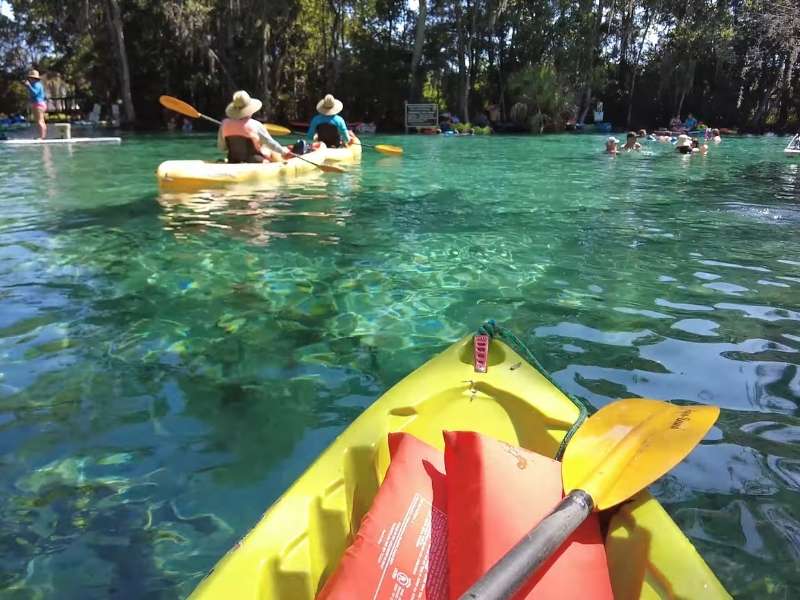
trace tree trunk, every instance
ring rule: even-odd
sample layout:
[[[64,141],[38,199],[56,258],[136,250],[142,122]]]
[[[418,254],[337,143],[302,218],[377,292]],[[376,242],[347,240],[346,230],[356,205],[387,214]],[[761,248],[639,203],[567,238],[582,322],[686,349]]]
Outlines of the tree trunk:
[[[471,75],[474,71],[477,78],[476,66],[477,58],[473,50],[473,45],[477,32],[478,0],[474,0],[472,7],[471,25],[470,30],[466,38],[465,54],[469,57],[470,62],[469,69],[465,69],[465,76],[463,84],[462,109],[465,124],[470,122],[469,109],[469,103],[472,84],[473,79]],[[467,4],[468,9],[470,4]]]
[[[459,73],[459,91],[458,95],[459,103],[459,110],[465,123],[467,119],[466,113],[468,101],[468,97],[469,78],[466,65],[466,34],[461,0],[455,0],[455,15],[457,26],[457,53]]]
[[[591,105],[592,89],[590,84],[585,87],[584,97],[582,101],[583,107],[581,111],[579,116],[578,123],[582,125],[584,124]]]
[[[136,119],[131,90],[130,73],[125,43],[122,20],[118,0],[107,0],[106,16],[114,50],[118,69],[118,75],[123,105],[124,119],[125,123],[133,123]]]
[[[333,90],[339,78],[339,74],[341,63],[339,57],[340,36],[341,26],[345,16],[340,12],[335,0],[328,0],[328,4],[333,14],[333,20],[331,29],[330,52],[327,63],[326,83],[328,90]]]
[[[416,26],[415,39],[412,56],[410,85],[409,96],[412,102],[418,102],[422,95],[422,82],[420,77],[419,68],[420,63],[424,46],[425,34],[427,15],[427,0],[419,0],[419,11]]]
[[[635,11],[634,0],[628,0],[626,7],[620,9],[621,26],[619,60],[617,67],[617,80],[620,87],[629,87],[630,70],[631,66],[629,59],[629,50],[632,43]]]
[[[693,86],[696,66],[696,62],[694,59],[690,59],[688,64],[686,73],[681,84],[679,98],[677,104],[677,109],[675,114],[679,116],[682,112],[683,103],[684,103],[686,95],[690,92]]]
[[[581,65],[584,78],[585,76],[584,87],[585,85],[584,105],[578,122],[583,124],[591,105],[592,95],[592,86],[594,77],[595,65],[595,52],[602,46],[602,21],[603,11],[605,6],[603,0],[599,0],[591,26],[590,35],[587,35],[583,43],[585,44],[585,55],[581,61],[585,60],[585,64]],[[594,3],[589,0],[582,0],[581,4],[581,8],[584,13],[591,11]]]
[[[459,95],[459,109],[464,123],[469,122],[469,102],[471,87],[471,71],[474,67],[473,44],[477,26],[477,0],[473,4],[469,32],[467,28],[460,0],[456,0],[456,17],[458,24],[458,44],[459,82],[460,86]],[[470,4],[467,0],[466,5],[467,13],[470,9]],[[469,69],[465,61],[468,57],[470,61]]]
[[[626,128],[630,129],[631,126],[632,116],[633,99],[637,74],[637,67],[638,66],[634,65],[630,78],[630,86],[628,92],[628,102],[626,118]]]
[[[230,74],[224,62],[219,55],[216,54],[213,49],[209,48],[208,50],[208,54],[212,61],[216,61],[216,64],[218,64],[224,75],[230,92],[228,95],[232,95],[234,91],[238,90],[238,87],[233,79]]]
[[[270,53],[271,33],[272,32],[271,25],[265,20],[262,26],[261,38],[261,62],[259,68],[259,75],[261,91],[261,99],[263,103],[264,114],[269,114],[271,111],[271,88],[270,83],[272,58]]]
[[[790,51],[785,63],[781,85],[782,91],[780,97],[780,101],[778,121],[778,128],[784,131],[787,123],[789,106],[791,99],[793,73],[800,49],[795,45]]]
[[[646,24],[630,73],[630,81],[628,91],[626,124],[626,128],[630,129],[632,118],[632,110],[635,87],[639,65],[643,51],[645,43],[647,39],[652,21],[652,13],[648,10],[647,15]]]

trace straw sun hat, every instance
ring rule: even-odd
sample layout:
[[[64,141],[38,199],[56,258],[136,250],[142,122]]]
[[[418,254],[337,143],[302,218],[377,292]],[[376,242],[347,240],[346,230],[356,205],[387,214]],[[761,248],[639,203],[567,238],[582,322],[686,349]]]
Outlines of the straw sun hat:
[[[40,79],[41,79],[41,77],[37,69],[32,69],[27,73],[27,78]]]
[[[226,108],[225,112],[228,117],[234,119],[239,119],[249,117],[261,109],[262,103],[259,99],[252,98],[245,90],[241,90],[234,93],[232,101]]]
[[[328,116],[332,116],[338,114],[343,108],[343,103],[330,94],[327,94],[324,98],[317,103],[316,108],[319,113]]]
[[[688,135],[684,134],[680,134],[677,139],[676,147],[691,147],[692,143]]]

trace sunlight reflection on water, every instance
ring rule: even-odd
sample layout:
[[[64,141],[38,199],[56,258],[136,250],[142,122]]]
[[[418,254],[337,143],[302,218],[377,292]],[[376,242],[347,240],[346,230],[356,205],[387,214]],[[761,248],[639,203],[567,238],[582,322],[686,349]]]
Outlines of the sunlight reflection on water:
[[[363,163],[342,176],[314,175],[281,185],[180,194],[156,193],[153,171],[160,161],[177,157],[213,158],[212,136],[132,136],[118,148],[1,152],[0,183],[5,208],[0,216],[0,401],[0,519],[7,534],[0,543],[0,585],[24,597],[105,597],[123,588],[134,597],[186,595],[209,568],[316,455],[366,406],[410,370],[486,319],[494,317],[520,335],[564,388],[599,405],[630,395],[719,404],[724,410],[712,436],[653,489],[736,597],[784,597],[797,585],[799,452],[800,352],[800,256],[796,242],[800,188],[798,165],[781,156],[782,139],[727,139],[702,160],[676,158],[668,148],[654,145],[640,156],[604,157],[601,138],[587,135],[458,139],[400,138],[407,151],[401,160],[365,152]]]

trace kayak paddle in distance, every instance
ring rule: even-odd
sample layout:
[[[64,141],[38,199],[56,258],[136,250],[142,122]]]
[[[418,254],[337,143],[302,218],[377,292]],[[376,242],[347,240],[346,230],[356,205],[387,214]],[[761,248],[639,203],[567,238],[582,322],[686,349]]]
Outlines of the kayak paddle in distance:
[[[375,145],[365,144],[361,142],[356,142],[356,144],[369,148],[375,149],[379,152],[390,155],[402,155],[404,152],[403,148],[398,146],[382,144]],[[265,126],[271,135],[279,136],[298,135],[306,135],[299,132],[294,132],[286,127],[270,123],[265,123]]]
[[[371,145],[361,143],[360,145],[365,146],[363,147],[373,148],[379,152],[384,154],[397,156],[403,154],[404,152],[403,148],[398,146],[385,144]]]
[[[218,125],[222,125],[220,121],[201,113],[193,106],[177,98],[166,95],[161,95],[158,101],[166,108],[173,111],[191,118],[201,118]],[[317,167],[324,172],[331,173],[346,173],[346,170],[340,167],[331,165],[321,164],[314,162],[292,153],[292,156]],[[288,132],[290,131],[285,128],[281,128]]]
[[[292,135],[293,132],[289,129],[285,127],[278,125],[270,123],[264,123],[265,126],[269,133],[274,136],[287,136]]]
[[[166,95],[160,95],[159,100],[161,105],[170,110],[191,118],[201,118],[221,126],[221,122],[200,112],[194,107],[187,103],[177,98]]]
[[[651,399],[631,398],[614,402],[602,408],[583,423],[567,446],[562,463],[562,477],[566,496],[551,512],[461,596],[461,600],[505,600],[512,597],[549,557],[553,555],[593,510],[604,510],[622,502],[639,492],[683,460],[704,437],[720,414],[717,406],[681,406]]]

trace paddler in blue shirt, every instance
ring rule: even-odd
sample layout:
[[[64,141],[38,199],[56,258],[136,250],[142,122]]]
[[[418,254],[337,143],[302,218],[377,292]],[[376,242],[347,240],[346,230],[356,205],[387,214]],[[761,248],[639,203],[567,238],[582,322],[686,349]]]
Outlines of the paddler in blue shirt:
[[[335,148],[345,146],[351,143],[353,136],[349,133],[347,125],[344,120],[339,114],[343,108],[343,103],[328,93],[316,106],[318,113],[312,119],[306,137],[308,143],[313,142],[316,133],[317,140],[325,143],[328,148]]]
[[[32,69],[28,74],[24,83],[28,90],[33,119],[37,124],[39,129],[40,139],[45,139],[47,130],[45,118],[47,107],[45,92],[38,70]]]

